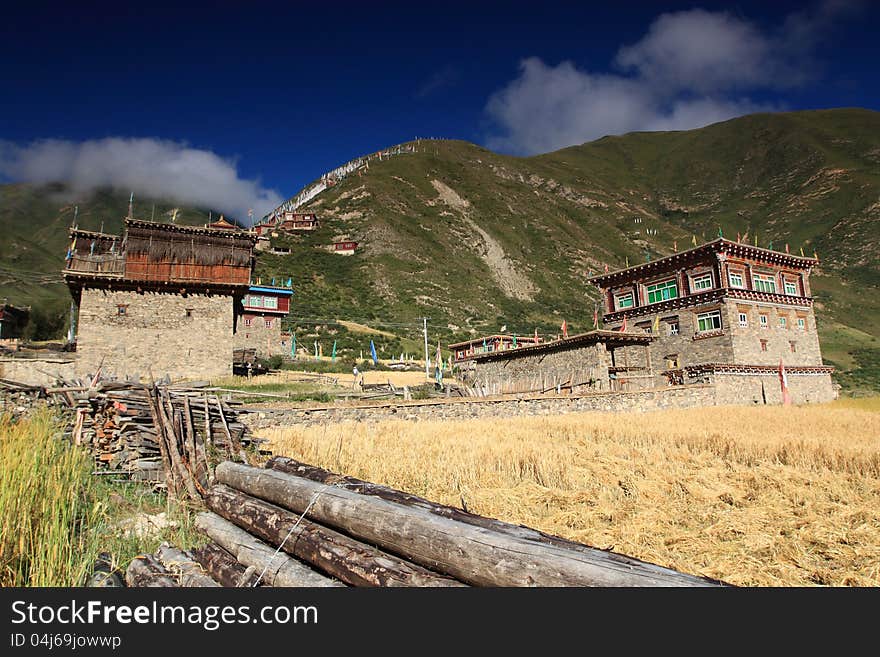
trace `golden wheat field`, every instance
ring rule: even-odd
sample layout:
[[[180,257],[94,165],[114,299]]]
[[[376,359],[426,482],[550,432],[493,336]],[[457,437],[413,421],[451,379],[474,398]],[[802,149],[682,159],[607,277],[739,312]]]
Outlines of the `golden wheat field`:
[[[880,399],[804,407],[722,407],[621,414],[582,413],[557,416],[459,421],[397,421],[263,429],[274,453],[286,455],[338,472],[398,488],[437,501],[505,520],[684,571],[747,586],[879,586],[880,577]]]

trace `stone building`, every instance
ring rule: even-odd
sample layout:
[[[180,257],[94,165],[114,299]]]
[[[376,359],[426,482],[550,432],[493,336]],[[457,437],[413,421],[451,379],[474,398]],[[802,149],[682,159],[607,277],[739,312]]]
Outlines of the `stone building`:
[[[605,306],[604,327],[618,330],[626,320],[628,330],[639,329],[653,338],[648,352],[654,385],[711,382],[729,388],[731,400],[771,403],[781,399],[779,368],[782,362],[793,399],[802,402],[828,401],[837,395],[830,376],[834,368],[823,366],[808,275],[819,261],[720,238],[703,245],[660,259],[589,279],[601,290]]]
[[[256,356],[263,358],[275,355],[287,355],[291,353],[290,339],[292,335],[288,332],[282,332],[282,319],[289,314],[293,290],[289,287],[282,287],[259,285],[251,285],[243,298],[238,329],[235,334],[234,344],[236,349],[255,349]]]
[[[507,352],[474,355],[472,370],[464,378],[482,391],[542,393],[553,390],[572,392],[595,390],[631,391],[691,384],[712,384],[716,403],[777,403],[782,401],[781,382],[783,370],[793,402],[826,402],[836,397],[836,388],[831,379],[832,367],[823,366],[808,276],[818,261],[720,238],[702,245],[670,256],[588,279],[601,290],[605,307],[604,330]]]
[[[63,274],[76,306],[75,330],[77,359],[75,371],[79,377],[98,371],[120,377],[139,376],[142,381],[167,375],[173,379],[210,378],[231,374],[237,308],[248,289],[252,269],[255,236],[244,231],[157,223],[126,218],[123,236],[75,229],[70,230],[71,242]]]
[[[458,377],[480,396],[511,393],[528,394],[562,393],[569,394],[585,394],[589,392],[640,389],[649,386],[642,380],[650,376],[647,365],[651,336],[641,333],[624,333],[617,331],[597,330],[584,334],[510,349],[480,352],[458,364]]]
[[[453,362],[457,364],[466,361],[479,354],[519,348],[540,343],[541,341],[536,332],[534,336],[518,336],[503,334],[488,335],[457,343],[448,344],[453,356]]]

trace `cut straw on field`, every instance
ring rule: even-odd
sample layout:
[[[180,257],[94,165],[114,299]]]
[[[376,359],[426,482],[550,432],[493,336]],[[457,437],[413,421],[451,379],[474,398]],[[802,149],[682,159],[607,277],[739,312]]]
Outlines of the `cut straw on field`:
[[[393,421],[268,429],[262,433],[271,440],[272,450],[337,472],[392,486],[433,500],[541,530],[685,571],[744,585],[880,585],[880,418],[875,401],[857,405],[836,404],[810,407],[724,407],[621,414],[583,413],[559,416],[457,421]]]

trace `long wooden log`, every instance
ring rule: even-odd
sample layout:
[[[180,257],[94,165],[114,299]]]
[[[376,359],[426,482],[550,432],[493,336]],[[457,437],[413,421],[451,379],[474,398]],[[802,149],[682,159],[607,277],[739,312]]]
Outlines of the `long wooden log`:
[[[364,495],[377,497],[390,502],[421,509],[438,516],[505,534],[539,544],[551,545],[592,555],[597,552],[605,554],[611,560],[620,559],[622,563],[627,564],[633,559],[611,552],[602,550],[533,529],[523,525],[517,525],[478,515],[455,507],[444,505],[395,489],[348,476],[342,475],[283,456],[275,456],[265,464],[265,468],[306,478],[316,482],[338,486]],[[725,585],[720,581],[708,579],[705,581]]]
[[[419,587],[438,587],[465,586],[460,582],[426,569],[305,519],[287,510],[249,496],[223,485],[215,485],[210,490],[205,500],[209,509],[272,545],[281,547],[285,552],[352,586]]]
[[[229,552],[242,564],[253,567],[262,575],[260,581],[266,585],[282,587],[331,587],[346,586],[342,583],[316,572],[304,564],[274,549],[223,518],[213,513],[203,512],[196,515],[195,526]]]
[[[175,578],[159,563],[154,556],[147,554],[133,558],[126,570],[125,580],[129,587],[178,587],[179,585]]]
[[[157,440],[163,465],[164,477],[168,494],[173,497],[177,497],[177,484],[170,456],[165,442],[161,416],[159,409],[158,393],[155,387],[148,391],[148,400],[153,421],[157,431]]]
[[[307,518],[334,528],[419,564],[473,585],[494,586],[715,586],[716,582],[600,550],[579,551],[548,544],[541,544],[504,533],[438,516],[424,509],[391,502],[281,472],[225,462],[216,467],[217,481],[300,514],[311,504]]]
[[[202,498],[196,487],[192,477],[183,463],[178,447],[179,441],[178,436],[174,433],[172,421],[160,398],[158,405],[164,430],[166,445],[176,477],[186,489],[192,500],[198,500]],[[169,406],[170,406],[170,400],[165,400]]]
[[[157,550],[157,555],[160,561],[168,571],[175,574],[181,587],[219,587],[220,585],[206,573],[202,566],[190,555],[164,541]]]
[[[253,567],[247,567],[237,561],[233,555],[215,543],[209,543],[203,546],[192,549],[192,553],[195,559],[211,576],[215,580],[225,587],[242,588],[254,587],[258,582],[259,571]]]

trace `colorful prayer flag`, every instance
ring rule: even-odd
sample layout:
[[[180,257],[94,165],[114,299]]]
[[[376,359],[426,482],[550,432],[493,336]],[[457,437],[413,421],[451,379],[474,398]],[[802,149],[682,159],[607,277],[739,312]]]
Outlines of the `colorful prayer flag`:
[[[660,328],[660,320],[659,315],[656,315],[652,327],[652,334],[657,335],[659,334]]]
[[[791,398],[787,383],[787,378],[782,359],[779,360],[779,377],[782,395],[783,405],[787,406],[791,405]]]
[[[692,237],[692,243],[695,247],[697,244],[697,239],[695,234],[693,234]]]
[[[593,324],[595,329],[598,329],[598,311],[597,307],[594,307],[593,320]]]
[[[335,340],[334,340],[332,348],[331,361],[335,363],[337,345],[337,341]]]
[[[568,335],[567,324],[566,320],[563,320],[561,327],[562,333],[562,337],[567,339]]]
[[[620,332],[626,332],[627,326],[627,319],[626,314],[623,319],[623,322],[620,328]]]
[[[375,365],[379,364],[378,363],[378,359],[375,346],[373,340],[371,340],[370,343],[371,357]]]
[[[295,360],[296,356],[296,338],[295,333],[292,333],[291,351],[291,355]]]

